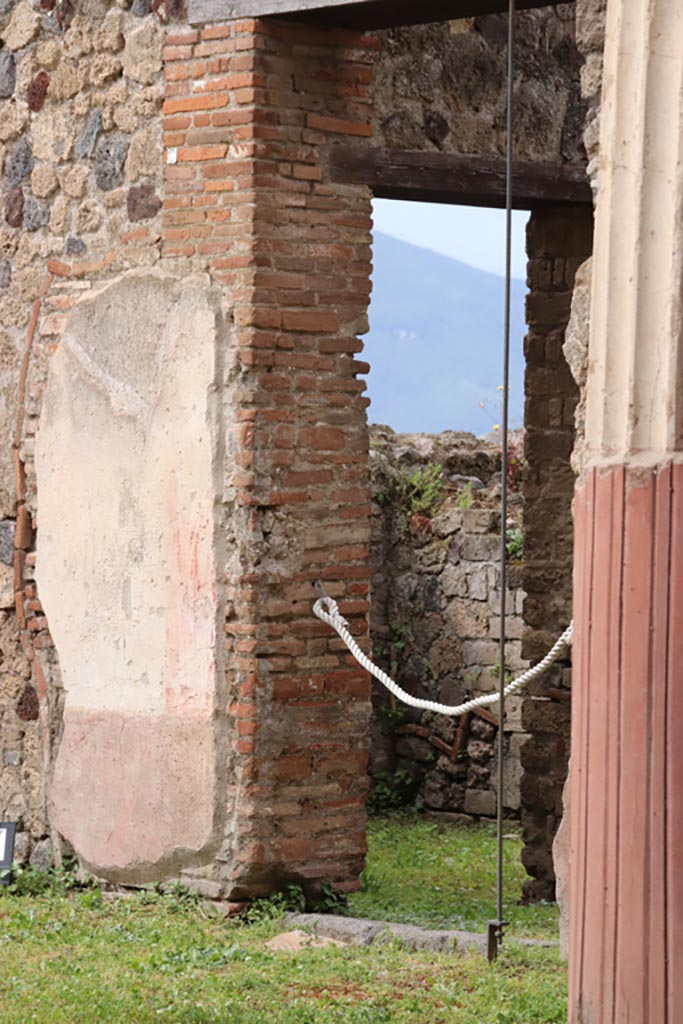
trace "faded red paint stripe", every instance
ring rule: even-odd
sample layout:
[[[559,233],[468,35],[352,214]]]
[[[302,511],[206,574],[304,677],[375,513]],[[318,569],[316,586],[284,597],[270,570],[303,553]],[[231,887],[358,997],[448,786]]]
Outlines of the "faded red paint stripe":
[[[683,905],[683,873],[681,869],[683,861],[683,464],[673,467],[673,482],[671,504],[671,547],[669,573],[668,690],[668,729],[666,749],[667,764],[666,809],[666,862],[667,896],[668,1024],[676,1024],[683,1012],[683,920],[681,916]]]
[[[683,466],[649,472],[618,469],[591,474],[576,493],[575,664],[572,770],[572,851],[570,913],[570,1022],[598,1021],[602,1024],[672,1024],[683,1019],[683,932],[677,913],[683,905],[683,882],[680,875],[683,849],[683,681]]]

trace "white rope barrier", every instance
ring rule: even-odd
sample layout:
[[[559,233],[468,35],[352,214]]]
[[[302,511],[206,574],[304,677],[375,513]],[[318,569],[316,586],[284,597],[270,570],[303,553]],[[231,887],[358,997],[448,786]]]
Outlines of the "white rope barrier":
[[[399,700],[407,705],[449,716],[459,716],[476,708],[499,702],[499,692],[486,694],[455,706],[444,705],[437,702],[414,697],[406,692],[386,673],[372,662],[370,658],[362,651],[349,631],[347,622],[341,615],[337,604],[332,598],[325,596],[318,599],[313,606],[313,611],[316,617],[334,629],[359,664],[369,672]],[[516,691],[544,673],[560,656],[567,647],[571,645],[573,634],[573,622],[566,629],[541,661],[521,674],[506,686],[504,692],[506,696]]]

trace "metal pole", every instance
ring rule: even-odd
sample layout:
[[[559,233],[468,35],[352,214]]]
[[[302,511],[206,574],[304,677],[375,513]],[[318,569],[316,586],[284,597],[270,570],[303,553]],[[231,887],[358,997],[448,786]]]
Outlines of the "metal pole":
[[[503,918],[504,889],[503,868],[503,829],[504,737],[506,668],[506,618],[507,560],[506,541],[508,490],[509,377],[511,306],[512,181],[513,145],[513,97],[515,0],[509,0],[508,23],[507,73],[506,200],[506,251],[503,383],[501,482],[500,608],[499,683],[498,780],[497,807],[497,883],[496,920],[489,922],[488,941],[488,961],[494,960],[504,937],[505,922]]]

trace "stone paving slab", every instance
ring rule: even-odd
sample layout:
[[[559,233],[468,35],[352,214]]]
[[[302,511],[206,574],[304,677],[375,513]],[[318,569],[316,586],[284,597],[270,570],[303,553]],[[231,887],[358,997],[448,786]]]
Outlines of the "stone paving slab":
[[[285,918],[287,924],[307,931],[316,936],[332,938],[353,945],[368,946],[397,939],[410,949],[437,952],[455,952],[460,953],[475,952],[486,956],[487,940],[484,934],[455,930],[434,930],[412,925],[342,916],[310,913],[306,914],[288,913]],[[558,943],[529,939],[513,939],[517,943],[528,946],[554,947]]]

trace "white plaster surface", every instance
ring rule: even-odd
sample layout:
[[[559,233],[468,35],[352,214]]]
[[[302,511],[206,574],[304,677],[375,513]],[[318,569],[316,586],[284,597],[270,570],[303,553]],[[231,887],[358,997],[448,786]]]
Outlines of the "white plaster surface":
[[[586,438],[590,464],[628,461],[633,464],[654,464],[683,445],[683,87],[683,6],[679,0],[617,0],[609,4],[604,68],[587,399]]]
[[[159,271],[133,271],[78,302],[50,368],[36,448],[38,498],[37,583],[60,664],[66,695],[64,731],[51,794],[56,822],[86,862],[101,869],[153,862],[170,857],[178,846],[197,851],[208,842],[214,825],[215,741],[212,719],[217,699],[217,632],[222,615],[218,580],[222,566],[220,516],[224,456],[221,425],[222,363],[226,344],[218,296],[204,276],[180,281]]]
[[[78,304],[52,362],[36,446],[39,516],[36,580],[57,648],[70,706],[96,710],[165,711],[181,708],[204,712],[212,706],[214,689],[216,616],[216,492],[222,464],[216,465],[219,443],[217,396],[221,384],[215,308],[208,300],[206,285],[195,280],[179,284],[172,279],[148,271],[124,277]]]

